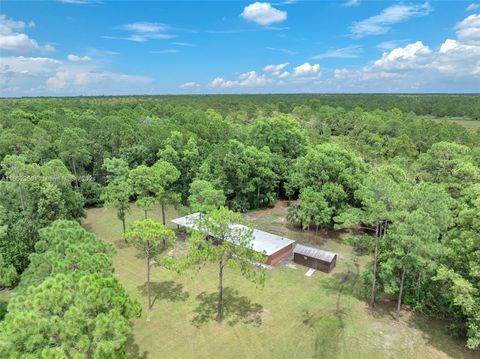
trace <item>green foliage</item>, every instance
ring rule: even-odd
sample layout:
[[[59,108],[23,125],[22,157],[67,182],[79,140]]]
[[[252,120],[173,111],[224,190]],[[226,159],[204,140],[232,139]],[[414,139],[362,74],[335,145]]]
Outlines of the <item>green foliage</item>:
[[[0,254],[0,290],[5,288],[12,287],[14,286],[17,281],[17,276],[18,278],[17,272],[14,266],[10,264],[7,264],[4,259],[2,254]]]
[[[236,140],[231,140],[226,145],[218,147],[206,160],[200,168],[199,178],[210,181],[217,188],[222,189],[227,198],[227,202],[231,208],[242,211],[263,206],[268,206],[272,204],[275,197],[273,190],[278,180],[278,178],[274,171],[274,159],[268,147],[264,147],[260,149],[252,146],[247,146]]]
[[[222,191],[215,189],[211,183],[207,181],[203,180],[196,180],[191,183],[190,188],[190,195],[188,198],[189,203],[194,213],[195,212],[207,213],[219,208],[225,204],[225,197]]]
[[[58,274],[89,273],[95,273],[106,275],[113,272],[112,259],[114,252],[113,247],[103,242],[84,229],[76,222],[71,221],[57,220],[49,226],[40,230],[40,238],[35,247],[35,253],[30,254],[30,266],[23,272],[19,288],[23,289],[42,283],[47,277],[54,276]]]
[[[129,297],[122,285],[112,276],[102,276],[98,274],[90,274],[79,278],[73,274],[60,274],[49,278],[37,286],[31,286],[26,291],[15,296],[10,300],[0,337],[0,356],[13,358],[18,357],[32,358],[45,357],[58,357],[123,358],[127,339],[130,332],[128,320],[140,313],[139,305]]]
[[[217,262],[221,260],[224,264],[234,268],[239,268],[244,276],[249,279],[262,285],[266,277],[263,268],[255,264],[265,261],[265,256],[251,249],[251,243],[253,239],[253,230],[244,226],[234,226],[244,222],[240,214],[222,207],[207,214],[200,219],[197,226],[200,230],[194,231],[190,239],[188,258],[191,264],[201,263],[203,261],[212,261]],[[216,244],[213,246],[211,238],[217,239]]]
[[[296,188],[302,191],[307,188],[311,188],[311,191],[315,191],[321,193],[326,203],[322,207],[331,209],[328,220],[322,220],[323,224],[331,222],[333,216],[338,215],[350,205],[355,206],[357,202],[354,195],[355,191],[360,187],[362,179],[364,175],[364,166],[359,158],[356,157],[353,153],[332,144],[322,144],[309,149],[306,155],[297,159],[293,167],[289,176],[289,188],[292,190]]]

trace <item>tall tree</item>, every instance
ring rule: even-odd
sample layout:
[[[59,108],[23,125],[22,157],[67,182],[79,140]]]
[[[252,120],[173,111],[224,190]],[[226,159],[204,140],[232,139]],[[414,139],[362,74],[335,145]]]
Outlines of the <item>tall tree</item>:
[[[250,280],[263,285],[265,278],[265,269],[255,263],[264,262],[265,256],[252,250],[253,231],[248,227],[236,225],[243,222],[242,216],[238,213],[231,211],[222,206],[220,209],[213,211],[200,218],[196,226],[199,230],[194,232],[190,239],[190,243],[188,255],[188,259],[191,264],[209,261],[218,263],[218,285],[217,322],[222,322],[223,316],[223,275],[225,266],[229,266],[233,268],[239,268],[243,276]],[[215,244],[213,244],[211,238],[215,239]]]
[[[147,321],[150,321],[150,318],[152,307],[150,277],[151,268],[155,262],[160,263],[158,259],[161,252],[169,246],[173,245],[176,237],[174,231],[165,227],[163,224],[147,219],[134,222],[125,233],[124,237],[126,241],[134,246],[138,250],[144,253],[146,258],[147,280],[146,284],[147,288],[148,301],[147,314]]]
[[[79,186],[79,171],[85,166],[89,164],[91,160],[91,156],[89,152],[89,146],[88,135],[86,131],[80,128],[65,128],[57,143],[60,158],[67,164],[70,166],[75,176],[75,183],[78,188]]]
[[[191,207],[194,212],[199,212],[203,214],[210,212],[219,208],[225,204],[225,197],[222,190],[215,189],[212,183],[208,181],[202,180],[196,180],[191,183],[190,188],[190,195],[188,198],[189,203]]]
[[[102,193],[101,198],[104,202],[106,208],[116,209],[117,213],[117,218],[122,222],[123,232],[124,234],[126,230],[126,216],[130,211],[130,197],[132,193],[132,189],[130,184],[128,181],[119,179],[111,182],[103,189]]]

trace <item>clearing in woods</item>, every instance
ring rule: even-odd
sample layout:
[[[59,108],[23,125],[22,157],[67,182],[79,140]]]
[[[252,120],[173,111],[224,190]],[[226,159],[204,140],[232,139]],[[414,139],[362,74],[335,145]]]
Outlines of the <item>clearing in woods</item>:
[[[257,228],[288,237],[302,243],[313,245],[338,253],[337,267],[329,274],[317,271],[310,277],[304,276],[308,268],[283,262],[268,272],[265,287],[259,288],[243,278],[233,269],[227,268],[225,275],[225,322],[219,326],[213,319],[216,313],[217,269],[215,265],[207,265],[198,270],[178,275],[161,268],[153,268],[152,275],[155,298],[151,322],[147,323],[144,316],[133,321],[133,328],[128,349],[130,355],[137,358],[211,358],[221,353],[222,358],[298,358],[395,359],[452,358],[475,359],[477,354],[465,349],[461,340],[454,340],[443,332],[441,323],[426,319],[404,310],[400,324],[393,320],[395,302],[383,301],[374,312],[370,310],[360,294],[360,273],[369,261],[369,256],[360,256],[349,246],[342,243],[338,232],[322,232],[318,235],[295,230],[285,221],[286,202],[278,202],[275,208],[249,212],[244,217]],[[121,224],[113,210],[101,208],[88,209],[87,218],[82,222],[85,227],[116,247],[117,253],[114,259],[116,274],[131,294],[139,300],[144,308],[146,303],[144,262],[135,249],[126,246],[121,237]],[[133,206],[127,223],[142,218],[143,212]],[[184,240],[179,240],[173,253],[181,253],[185,246]],[[161,221],[161,214],[157,207],[149,217]],[[167,214],[169,220],[178,215],[171,207]]]

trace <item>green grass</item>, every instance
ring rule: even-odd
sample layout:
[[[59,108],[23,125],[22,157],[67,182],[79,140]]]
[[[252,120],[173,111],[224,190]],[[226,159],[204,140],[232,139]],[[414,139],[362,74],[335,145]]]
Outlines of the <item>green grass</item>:
[[[133,331],[128,349],[130,355],[139,358],[350,358],[354,359],[413,358],[478,358],[478,354],[465,350],[461,341],[453,340],[442,332],[441,325],[418,318],[406,311],[400,324],[391,319],[394,303],[385,302],[373,313],[358,294],[360,285],[358,274],[370,259],[366,256],[358,257],[352,249],[334,237],[334,233],[323,232],[319,237],[309,233],[294,231],[284,220],[286,208],[283,204],[273,209],[251,212],[245,216],[255,227],[284,235],[303,243],[309,243],[338,252],[337,268],[329,274],[316,271],[311,278],[305,276],[306,268],[299,266],[294,270],[282,264],[268,271],[266,286],[261,289],[241,277],[237,270],[227,269],[224,278],[226,288],[225,303],[225,321],[220,326],[214,321],[218,271],[214,265],[207,265],[198,271],[192,270],[180,276],[160,268],[153,268],[152,279],[156,295],[151,322],[146,322],[145,315],[133,321]],[[111,209],[89,209],[83,226],[117,247],[117,254],[114,259],[116,274],[130,293],[140,301],[145,309],[146,297],[144,293],[145,263],[134,249],[125,245],[121,239],[121,224]],[[142,212],[134,208],[128,222],[142,217]],[[150,216],[160,221],[160,213],[157,208]],[[169,220],[177,214],[172,210],[168,210]],[[186,244],[179,241],[176,248],[181,250]]]
[[[450,121],[456,123],[472,131],[476,131],[480,129],[480,122],[479,120],[475,120],[462,118],[441,118],[430,116],[420,116],[421,118],[434,120],[435,122]]]

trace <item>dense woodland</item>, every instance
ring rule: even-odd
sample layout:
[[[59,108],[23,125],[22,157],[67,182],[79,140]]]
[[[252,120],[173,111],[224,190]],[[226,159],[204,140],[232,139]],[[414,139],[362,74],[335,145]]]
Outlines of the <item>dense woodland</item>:
[[[153,206],[188,206],[206,213],[222,204],[237,212],[271,206],[277,198],[296,200],[289,208],[288,219],[301,230],[346,229],[353,233],[344,238],[360,252],[371,253],[373,263],[362,275],[365,300],[375,306],[376,299],[385,294],[397,298],[399,311],[404,304],[423,314],[445,320],[452,335],[464,338],[467,346],[476,351],[480,346],[480,135],[448,120],[430,120],[423,116],[446,116],[480,120],[480,95],[237,95],[233,96],[195,96],[14,99],[0,100],[0,288],[16,288],[16,294],[6,308],[0,304],[0,357],[38,357],[39,353],[48,357],[74,357],[74,353],[87,353],[87,357],[122,357],[129,329],[128,320],[141,312],[139,307],[113,275],[112,257],[115,250],[78,225],[86,207],[105,206],[115,208],[128,236],[125,219],[133,200],[144,210],[146,219]]]

